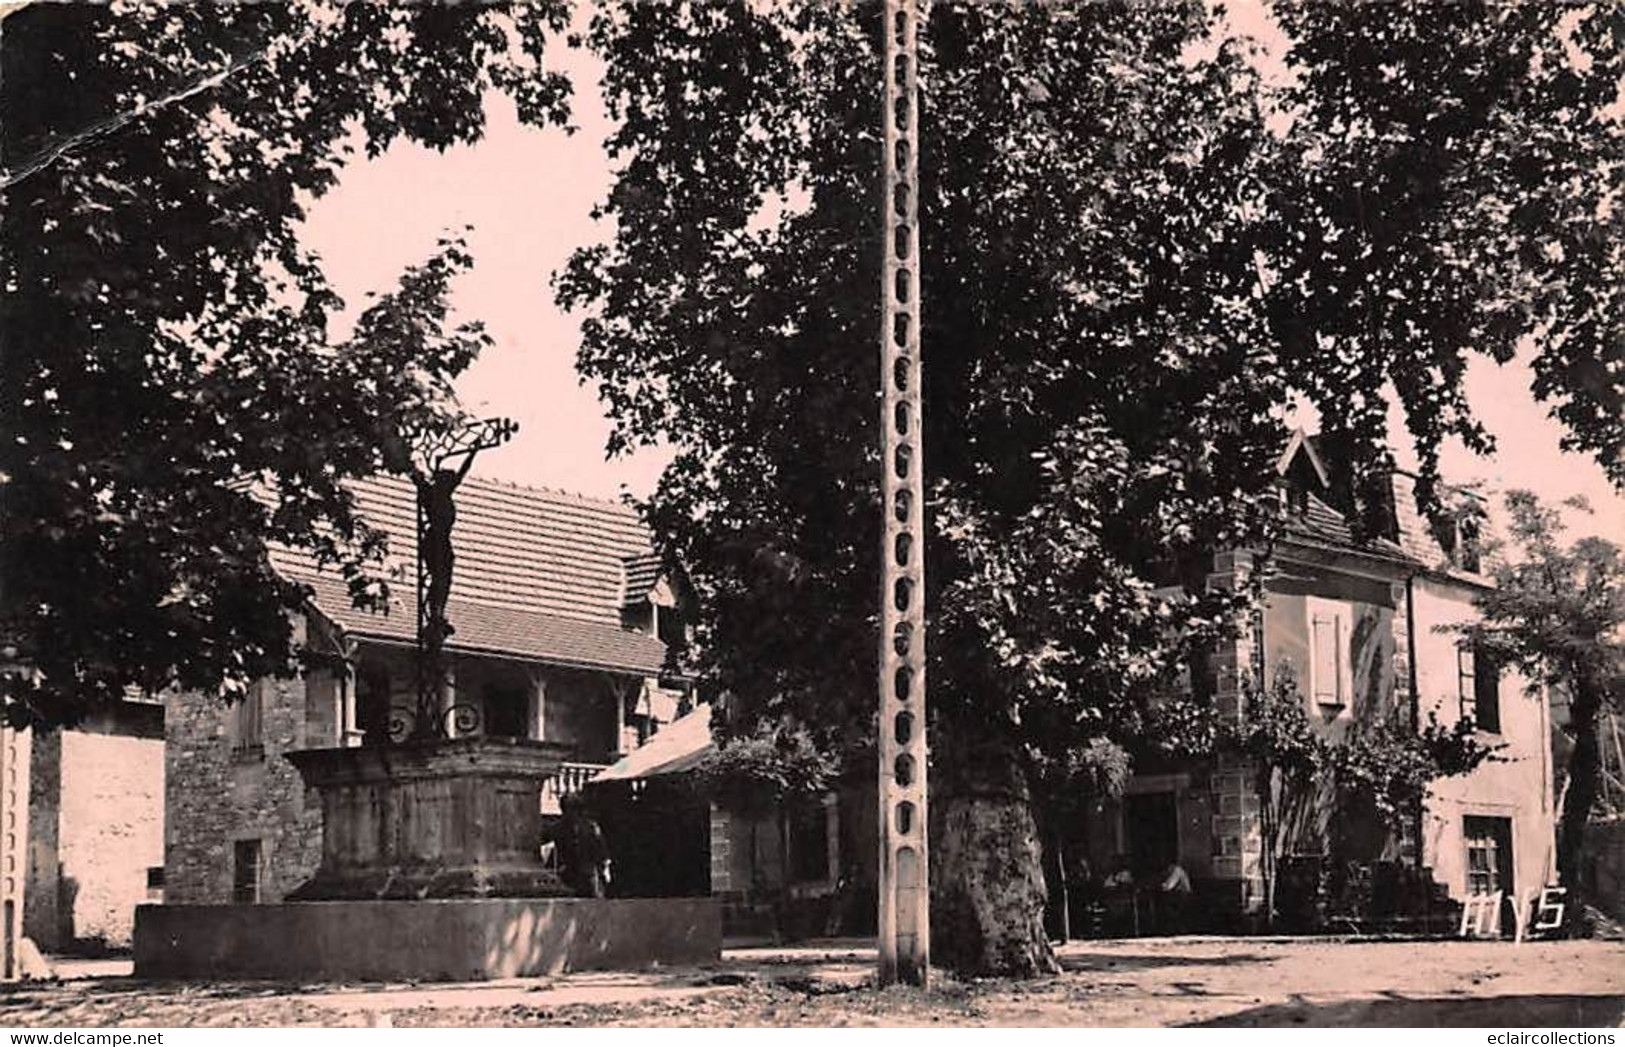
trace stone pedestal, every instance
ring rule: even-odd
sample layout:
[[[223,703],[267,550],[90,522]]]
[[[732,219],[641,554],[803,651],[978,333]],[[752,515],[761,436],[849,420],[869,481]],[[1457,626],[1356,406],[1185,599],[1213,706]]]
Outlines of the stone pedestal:
[[[308,787],[320,793],[323,813],[322,859],[315,877],[290,895],[290,900],[325,900],[553,897],[569,893],[557,876],[540,865],[540,794],[543,780],[559,771],[567,746],[507,738],[470,737],[384,747],[305,750],[287,754]]]

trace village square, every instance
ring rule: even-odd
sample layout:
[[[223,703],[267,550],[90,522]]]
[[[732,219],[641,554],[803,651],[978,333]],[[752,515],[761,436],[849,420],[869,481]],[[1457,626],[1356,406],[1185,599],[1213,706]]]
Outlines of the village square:
[[[1625,1023],[1625,223],[1625,7],[1548,4],[765,2],[285,3],[245,5],[10,3],[0,8],[4,381],[0,383],[0,900],[0,1026],[1156,1026],[1615,1027]]]

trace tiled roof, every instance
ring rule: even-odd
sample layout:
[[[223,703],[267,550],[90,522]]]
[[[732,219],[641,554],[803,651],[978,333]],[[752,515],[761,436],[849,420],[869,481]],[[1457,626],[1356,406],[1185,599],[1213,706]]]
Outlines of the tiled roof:
[[[623,595],[630,589],[628,564],[654,558],[650,537],[631,507],[546,490],[509,485],[469,477],[458,490],[454,536],[455,562],[448,617],[455,631],[448,643],[449,648],[503,654],[540,661],[651,674],[660,671],[665,647],[656,638],[622,628]],[[317,607],[351,634],[411,642],[415,633],[415,492],[407,481],[388,478],[363,481],[354,486],[362,518],[389,534],[391,599],[387,614],[355,610],[340,577],[318,573],[309,558],[281,550],[274,558],[279,571],[312,585]]]
[[[659,555],[651,551],[634,555],[625,559],[623,565],[625,580],[624,604],[632,604],[646,599],[659,580],[662,572],[662,563]]]
[[[1306,490],[1305,511],[1292,514],[1287,523],[1286,532],[1288,541],[1331,550],[1406,562],[1412,559],[1407,550],[1386,537],[1358,540],[1345,514],[1320,497],[1320,492],[1312,487]],[[1311,474],[1323,489],[1328,474],[1321,461],[1317,438],[1298,428],[1289,436],[1284,453],[1277,464],[1277,471],[1289,484],[1293,482],[1293,466],[1300,455],[1309,463],[1310,471],[1299,474],[1300,479]]]
[[[1406,551],[1384,536],[1363,541],[1356,539],[1345,515],[1316,496],[1313,492],[1308,492],[1306,512],[1291,517],[1287,526],[1288,538],[1343,551],[1376,555],[1392,559],[1409,559]]]

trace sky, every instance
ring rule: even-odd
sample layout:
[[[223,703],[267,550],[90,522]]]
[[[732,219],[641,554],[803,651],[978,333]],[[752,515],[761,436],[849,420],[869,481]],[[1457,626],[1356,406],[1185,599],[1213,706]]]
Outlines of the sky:
[[[355,313],[365,306],[365,294],[390,290],[404,267],[427,258],[440,236],[465,226],[475,266],[454,284],[453,303],[457,318],[483,320],[495,342],[457,383],[465,406],[483,415],[506,415],[519,423],[518,435],[506,446],[482,453],[473,470],[489,478],[607,498],[649,495],[669,456],[659,448],[608,461],[603,450],[610,428],[594,387],[582,383],[574,369],[580,317],[563,314],[554,303],[550,280],[574,247],[603,240],[613,231],[590,217],[591,208],[607,196],[613,170],[601,144],[611,129],[597,89],[602,67],[589,55],[559,48],[559,65],[575,81],[574,132],[523,127],[505,96],[487,97],[487,130],[481,142],[440,152],[400,141],[375,160],[358,160],[344,173],[337,187],[313,205],[302,233],[305,244],[322,255],[330,280]],[[1454,443],[1443,449],[1443,468],[1448,481],[1483,480],[1491,491],[1527,486],[1551,501],[1583,493],[1598,510],[1594,518],[1575,520],[1575,528],[1625,539],[1625,499],[1614,492],[1594,460],[1559,450],[1560,427],[1532,398],[1526,357],[1505,366],[1475,357],[1465,379],[1470,402],[1500,442],[1495,459],[1480,459]],[[1254,2],[1231,8],[1235,25],[1261,38],[1268,52],[1278,52],[1282,41]],[[1415,461],[1395,411],[1394,444],[1402,466]],[[1297,419],[1313,426],[1312,411]]]

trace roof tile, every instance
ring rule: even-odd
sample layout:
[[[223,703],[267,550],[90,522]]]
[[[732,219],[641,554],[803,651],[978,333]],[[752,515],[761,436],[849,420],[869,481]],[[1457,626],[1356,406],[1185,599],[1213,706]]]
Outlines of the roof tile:
[[[455,567],[447,614],[454,631],[449,649],[495,653],[564,664],[650,674],[658,673],[664,661],[664,645],[656,638],[622,628],[621,608],[639,584],[645,597],[653,581],[642,583],[644,561],[657,561],[648,532],[630,506],[469,477],[458,490],[454,536]],[[342,578],[318,571],[310,557],[280,549],[273,560],[285,575],[312,584],[316,606],[347,631],[360,635],[411,642],[415,634],[415,493],[409,481],[376,477],[354,485],[361,517],[388,534],[390,554],[384,568],[391,582],[391,602],[387,614],[354,609]]]

